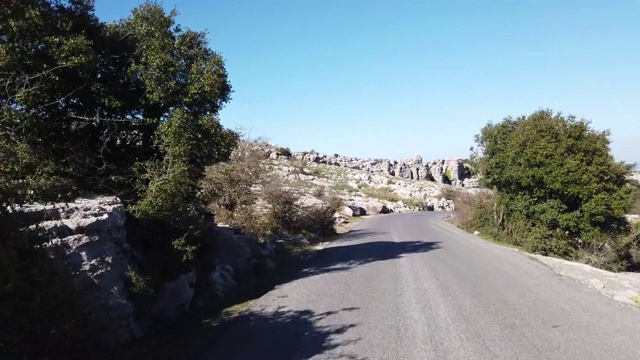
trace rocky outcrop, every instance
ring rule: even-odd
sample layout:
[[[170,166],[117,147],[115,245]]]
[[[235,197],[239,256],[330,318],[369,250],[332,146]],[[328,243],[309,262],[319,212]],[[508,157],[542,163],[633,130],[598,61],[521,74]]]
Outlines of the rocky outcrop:
[[[96,320],[107,325],[105,340],[117,342],[128,339],[138,334],[139,330],[133,319],[133,305],[126,299],[125,280],[129,266],[125,227],[125,208],[117,197],[104,197],[82,198],[70,203],[59,203],[47,205],[33,204],[19,208],[12,213],[13,220],[28,232],[31,238],[46,250],[58,270],[70,273],[75,287],[83,297],[88,310],[96,315]]]
[[[163,285],[159,296],[153,308],[153,314],[161,318],[174,318],[188,311],[194,296],[196,280],[197,278],[195,271],[191,271],[178,277],[176,280],[168,282]]]
[[[640,184],[640,170],[635,170],[637,171],[632,172],[628,177],[629,180],[634,181]]]
[[[448,159],[450,160],[438,160],[431,162],[428,166],[433,177],[437,182],[459,186],[463,185],[463,182],[466,178],[466,171],[462,160]]]
[[[275,160],[291,159],[319,164],[323,164],[353,169],[362,170],[368,173],[388,175],[407,179],[429,181],[433,181],[444,184],[467,187],[466,183],[471,187],[477,187],[479,183],[473,181],[464,183],[469,178],[467,166],[459,159],[442,159],[426,162],[419,155],[410,159],[395,161],[387,159],[364,159],[336,154],[331,155],[314,152],[294,152],[286,156],[281,154],[281,149],[266,142],[255,142],[250,144],[251,148],[257,149],[263,158]]]
[[[425,203],[422,210],[427,211],[455,211],[454,201],[448,200],[444,198],[439,199],[433,198],[429,198]]]

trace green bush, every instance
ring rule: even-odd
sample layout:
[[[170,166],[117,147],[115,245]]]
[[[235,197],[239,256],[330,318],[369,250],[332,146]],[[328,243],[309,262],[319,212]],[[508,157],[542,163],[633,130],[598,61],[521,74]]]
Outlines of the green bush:
[[[592,254],[602,261],[592,261],[599,266],[616,270],[636,266],[624,259],[629,229],[624,215],[631,208],[635,194],[633,188],[627,184],[626,177],[631,165],[614,161],[609,151],[609,133],[591,130],[587,121],[555,114],[548,110],[540,110],[528,116],[523,116],[516,119],[508,118],[497,124],[487,124],[476,138],[477,146],[475,158],[486,185],[495,191],[494,200],[478,199],[456,203],[456,210],[466,207],[463,226],[482,232],[490,232],[500,240],[522,246],[529,251],[571,259],[588,258],[585,254]]]
[[[291,157],[292,155],[292,154],[291,150],[287,147],[288,148],[282,147],[280,147],[276,149],[277,154],[283,156],[287,157]]]
[[[176,11],[166,14],[161,5],[147,1],[134,9],[130,17],[113,23],[102,22],[95,15],[92,1],[11,1],[0,8],[0,81],[4,86],[0,107],[0,205],[11,206],[25,202],[63,200],[89,194],[115,194],[124,200],[129,212],[128,241],[140,252],[152,255],[153,273],[169,279],[195,264],[198,251],[204,244],[199,233],[206,217],[206,204],[200,196],[198,185],[205,167],[228,159],[238,139],[237,134],[222,127],[216,114],[230,99],[231,89],[222,57],[210,49],[205,35],[176,25]],[[69,334],[79,334],[88,339],[92,336],[84,325],[83,310],[63,274],[55,273],[48,258],[14,231],[0,235],[2,310],[2,335],[9,334],[11,339],[2,341],[1,347],[23,346],[26,353],[53,346],[62,349],[71,342],[84,343]]]

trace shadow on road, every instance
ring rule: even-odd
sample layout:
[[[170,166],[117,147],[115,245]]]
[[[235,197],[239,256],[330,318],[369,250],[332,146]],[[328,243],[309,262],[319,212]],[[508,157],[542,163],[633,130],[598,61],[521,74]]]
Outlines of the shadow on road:
[[[280,308],[274,311],[251,309],[225,320],[216,320],[223,308],[255,299],[281,285],[316,275],[345,271],[371,263],[398,259],[408,255],[427,252],[439,248],[439,242],[411,241],[390,241],[386,233],[363,230],[354,230],[338,238],[331,246],[321,250],[311,259],[279,267],[268,273],[250,279],[222,304],[215,306],[205,303],[201,305],[194,301],[191,311],[169,326],[161,327],[145,338],[142,343],[129,349],[122,349],[126,356],[110,357],[124,359],[156,358],[169,359],[197,358],[234,360],[251,359],[270,359],[285,360],[308,359],[320,353],[328,359],[361,360],[363,358],[347,353],[342,353],[340,347],[360,340],[356,338],[338,341],[335,337],[346,332],[358,324],[347,324],[335,325],[334,315],[344,312],[358,311],[358,308],[346,308],[317,314],[310,310],[299,310]],[[286,294],[278,297],[286,299]]]
[[[439,248],[439,242],[409,241],[395,242],[397,241],[372,241],[352,244],[346,243],[342,245],[329,247],[324,249],[314,258],[304,265],[298,277],[304,277],[321,274],[349,270],[355,267],[366,264],[376,262],[397,259],[409,254],[424,253]]]
[[[340,352],[338,348],[357,342],[360,338],[348,339],[337,341],[334,337],[345,333],[357,325],[353,324],[331,325],[322,324],[323,321],[339,313],[356,311],[360,308],[344,308],[339,310],[320,313],[315,313],[310,310],[288,310],[283,306],[274,311],[252,310],[234,318],[231,329],[218,341],[216,346],[211,353],[205,355],[202,359],[254,360],[252,359],[296,360],[308,359],[316,355],[336,352],[330,359],[362,359],[352,354]]]

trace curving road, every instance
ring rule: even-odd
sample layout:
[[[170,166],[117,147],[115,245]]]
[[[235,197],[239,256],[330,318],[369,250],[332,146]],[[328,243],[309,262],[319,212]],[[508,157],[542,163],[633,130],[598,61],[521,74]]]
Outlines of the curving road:
[[[212,345],[205,359],[245,360],[352,359],[488,359],[582,359],[640,359],[640,309],[614,301],[589,288],[555,274],[543,265],[516,251],[490,243],[468,234],[441,220],[443,214],[428,212],[378,216],[365,220],[351,232],[321,251],[305,265],[305,269],[294,279],[277,287],[254,302],[250,311],[236,319],[222,338]]]

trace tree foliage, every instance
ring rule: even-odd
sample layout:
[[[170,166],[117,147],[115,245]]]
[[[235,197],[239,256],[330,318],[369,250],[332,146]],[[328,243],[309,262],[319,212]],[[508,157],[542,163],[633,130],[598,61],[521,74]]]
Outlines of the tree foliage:
[[[137,232],[129,239],[142,253],[159,255],[151,261],[161,267],[182,268],[161,261],[168,258],[188,261],[201,244],[197,236],[199,225],[207,214],[198,186],[205,167],[228,159],[238,139],[237,134],[224,128],[217,117],[219,111],[231,98],[231,89],[222,57],[210,49],[205,33],[182,28],[175,22],[176,10],[166,13],[159,4],[148,1],[134,9],[129,17],[113,23],[102,22],[95,15],[92,0],[8,0],[0,8],[0,206],[0,224],[6,208],[30,201],[57,201],[90,194],[114,194],[123,199],[138,225],[148,220],[156,227],[155,238],[136,239]],[[15,229],[3,228],[0,235],[0,254],[24,254],[24,256],[0,256],[2,274],[22,274],[0,278],[3,299],[5,289],[23,289],[11,295],[14,302],[30,303],[46,265],[34,266],[44,258],[32,254],[32,244],[16,234]],[[13,323],[33,326],[35,319],[13,318]],[[160,271],[168,276],[175,276],[174,271]],[[60,305],[54,300],[47,309]],[[13,283],[17,278],[22,283],[19,287]],[[52,330],[43,325],[43,332]]]
[[[530,234],[537,234],[535,240],[531,242],[532,248],[542,252],[568,256],[578,247],[600,246],[608,239],[625,234],[628,230],[628,225],[624,216],[633,202],[634,191],[627,183],[626,177],[632,165],[615,161],[609,150],[609,132],[592,130],[588,121],[546,110],[537,111],[528,116],[513,118],[509,117],[498,123],[486,125],[476,137],[477,151],[476,158],[485,184],[497,192],[497,226],[505,229],[516,225]]]

